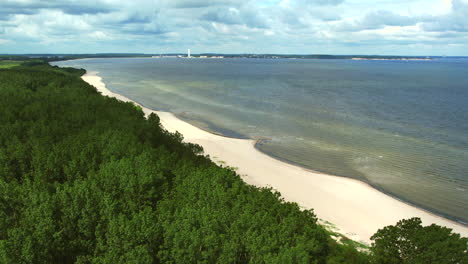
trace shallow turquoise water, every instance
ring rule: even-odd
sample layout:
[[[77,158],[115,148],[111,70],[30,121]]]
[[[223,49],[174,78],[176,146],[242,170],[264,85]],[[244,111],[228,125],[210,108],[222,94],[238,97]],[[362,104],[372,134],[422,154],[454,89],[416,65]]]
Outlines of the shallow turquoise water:
[[[54,64],[61,66],[81,67],[91,71],[98,71],[109,89],[122,94],[153,109],[173,112],[183,119],[205,129],[231,136],[266,139],[256,146],[261,150],[280,159],[322,172],[361,179],[382,190],[406,201],[464,223],[468,221],[468,58],[437,59],[432,61],[381,61],[313,60],[209,59],[182,59],[120,58],[116,59],[95,59],[59,62]]]

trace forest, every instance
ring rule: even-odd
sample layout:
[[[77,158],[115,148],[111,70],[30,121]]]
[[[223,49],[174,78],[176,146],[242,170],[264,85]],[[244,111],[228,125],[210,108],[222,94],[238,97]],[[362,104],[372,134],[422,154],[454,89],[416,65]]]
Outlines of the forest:
[[[255,263],[305,263],[326,264],[349,263],[468,263],[467,250],[468,239],[454,233],[450,229],[436,225],[424,226],[418,218],[406,219],[380,230],[372,237],[373,242],[368,249],[358,249],[354,244],[334,241],[329,230],[319,224],[313,210],[303,210],[297,204],[284,201],[279,193],[271,189],[247,185],[233,169],[216,165],[204,154],[201,146],[185,142],[181,134],[167,132],[160,124],[158,116],[152,113],[147,119],[139,107],[100,95],[94,87],[81,80],[85,70],[53,67],[44,61],[35,60],[12,63],[7,67],[0,67],[0,263]]]

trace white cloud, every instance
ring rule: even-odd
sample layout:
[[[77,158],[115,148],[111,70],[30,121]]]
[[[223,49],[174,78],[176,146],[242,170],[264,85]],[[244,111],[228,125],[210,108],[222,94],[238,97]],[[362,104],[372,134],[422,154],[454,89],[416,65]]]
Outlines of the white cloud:
[[[11,41],[7,39],[1,39],[0,37],[0,45],[4,44],[11,43]]]
[[[459,52],[464,44],[468,52],[468,0],[265,0],[261,1],[247,0],[137,0],[133,1],[117,0],[48,0],[3,0],[0,9],[0,36],[3,51],[12,52],[25,49],[40,50],[66,50],[73,43],[90,52],[175,52],[185,50],[188,45],[200,52],[242,53],[255,51],[261,53],[356,53],[360,50],[383,54],[389,51],[408,54],[408,48],[415,48],[410,53],[422,52],[417,47],[425,46],[424,52],[433,43],[433,54],[450,54],[449,48]]]

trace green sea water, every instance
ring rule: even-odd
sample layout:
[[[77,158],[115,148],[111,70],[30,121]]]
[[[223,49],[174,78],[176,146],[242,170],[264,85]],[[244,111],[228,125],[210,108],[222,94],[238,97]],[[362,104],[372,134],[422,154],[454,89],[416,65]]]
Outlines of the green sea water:
[[[89,71],[97,71],[110,90],[124,95],[152,109],[173,112],[179,117],[201,128],[229,136],[262,139],[257,145],[258,149],[276,158],[318,171],[341,176],[357,178],[402,200],[466,224],[468,220],[468,58],[440,58],[430,61],[358,61],[346,60],[222,59],[120,58],[116,59],[95,59],[57,62],[56,65],[85,68]]]

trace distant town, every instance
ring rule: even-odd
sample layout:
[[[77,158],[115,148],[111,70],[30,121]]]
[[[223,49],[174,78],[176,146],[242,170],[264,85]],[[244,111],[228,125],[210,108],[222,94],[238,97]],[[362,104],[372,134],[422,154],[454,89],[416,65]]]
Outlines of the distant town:
[[[225,57],[222,55],[204,54],[196,55],[192,56],[191,53],[190,49],[188,49],[187,52],[187,54],[185,55],[166,54],[157,56],[150,56],[153,58],[166,58],[170,57],[183,58],[215,58],[220,59]]]
[[[224,54],[208,53],[196,54],[192,55],[190,49],[188,49],[186,54],[167,54],[153,55],[150,57],[155,58],[199,58],[203,59],[210,58],[216,59],[229,58],[247,58],[270,59],[341,59],[364,60],[432,60],[432,57],[423,56],[391,56],[369,55],[301,55],[279,54]]]

